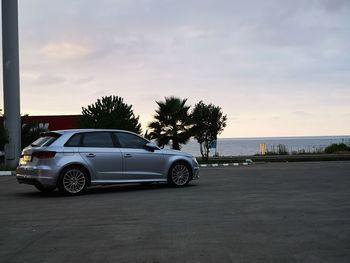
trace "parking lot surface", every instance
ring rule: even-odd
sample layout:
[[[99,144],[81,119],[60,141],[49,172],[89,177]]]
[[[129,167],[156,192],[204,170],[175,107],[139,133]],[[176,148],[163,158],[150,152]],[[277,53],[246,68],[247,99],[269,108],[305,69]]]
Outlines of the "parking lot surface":
[[[312,162],[308,163],[280,163],[233,167],[201,168],[201,179],[183,188],[171,188],[164,185],[122,185],[90,188],[85,195],[75,197],[62,197],[56,192],[49,194],[39,193],[34,187],[18,184],[13,176],[0,177],[0,262],[76,262],[268,262],[350,262],[350,162]]]

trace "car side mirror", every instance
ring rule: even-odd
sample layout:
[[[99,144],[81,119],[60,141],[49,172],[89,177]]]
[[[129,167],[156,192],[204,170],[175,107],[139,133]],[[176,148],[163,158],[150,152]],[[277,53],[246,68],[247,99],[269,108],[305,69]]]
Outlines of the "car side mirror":
[[[153,152],[158,149],[160,148],[155,144],[151,142],[150,142],[146,144],[145,147],[146,149]]]

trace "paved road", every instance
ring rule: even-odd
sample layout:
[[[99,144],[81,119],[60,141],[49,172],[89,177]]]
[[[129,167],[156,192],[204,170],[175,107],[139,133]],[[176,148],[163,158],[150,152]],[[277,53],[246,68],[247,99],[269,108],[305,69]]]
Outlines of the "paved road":
[[[201,170],[202,178],[187,187],[176,189],[158,185],[145,186],[137,185],[131,186],[125,185],[90,189],[86,195],[71,198],[59,196],[56,192],[47,196],[37,192],[33,187],[17,184],[14,177],[0,177],[0,262],[75,262],[263,262],[350,262],[350,162],[325,162],[321,163],[287,163],[263,164],[239,167],[205,168]]]

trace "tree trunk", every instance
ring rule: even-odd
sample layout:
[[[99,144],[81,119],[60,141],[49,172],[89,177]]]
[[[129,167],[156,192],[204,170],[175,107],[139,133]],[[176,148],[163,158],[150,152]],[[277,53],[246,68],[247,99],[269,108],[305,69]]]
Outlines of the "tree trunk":
[[[210,152],[209,148],[209,144],[208,141],[205,141],[204,146],[205,150],[204,148],[205,152],[204,151],[205,156],[205,160],[208,161],[209,157],[209,152]]]
[[[176,150],[180,150],[180,146],[178,141],[175,139],[173,139],[172,148]]]
[[[205,160],[205,156],[203,148],[203,143],[200,143],[200,152],[203,160],[204,158]]]

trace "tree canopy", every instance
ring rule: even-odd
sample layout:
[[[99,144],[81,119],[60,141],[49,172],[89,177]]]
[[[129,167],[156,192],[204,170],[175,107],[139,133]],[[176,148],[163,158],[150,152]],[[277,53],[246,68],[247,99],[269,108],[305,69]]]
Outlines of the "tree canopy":
[[[40,126],[38,122],[28,122],[26,118],[30,116],[27,114],[21,117],[21,147],[22,149],[28,146],[37,139],[39,138],[41,133],[44,132],[48,131],[48,129]]]
[[[192,134],[197,141],[200,145],[200,150],[202,157],[208,160],[210,149],[210,145],[217,139],[217,135],[221,133],[226,126],[227,116],[223,114],[221,107],[211,104],[207,105],[201,101],[197,104],[196,104],[191,114],[193,126],[191,130]]]
[[[165,101],[156,101],[158,108],[154,117],[154,121],[149,124],[150,131],[149,136],[151,139],[155,139],[160,147],[170,144],[170,140],[172,143],[172,148],[175,149],[180,150],[181,147],[180,144],[184,144],[188,141],[191,136],[190,130],[191,124],[191,119],[189,115],[189,111],[190,107],[186,105],[187,99],[182,99],[172,96],[170,97],[165,97]]]
[[[90,128],[113,129],[121,129],[131,131],[139,134],[143,131],[141,129],[141,125],[139,122],[139,116],[135,116],[131,105],[124,103],[123,98],[116,96],[107,96],[97,99],[95,103],[82,108],[82,115],[79,121],[79,126],[82,128]]]

